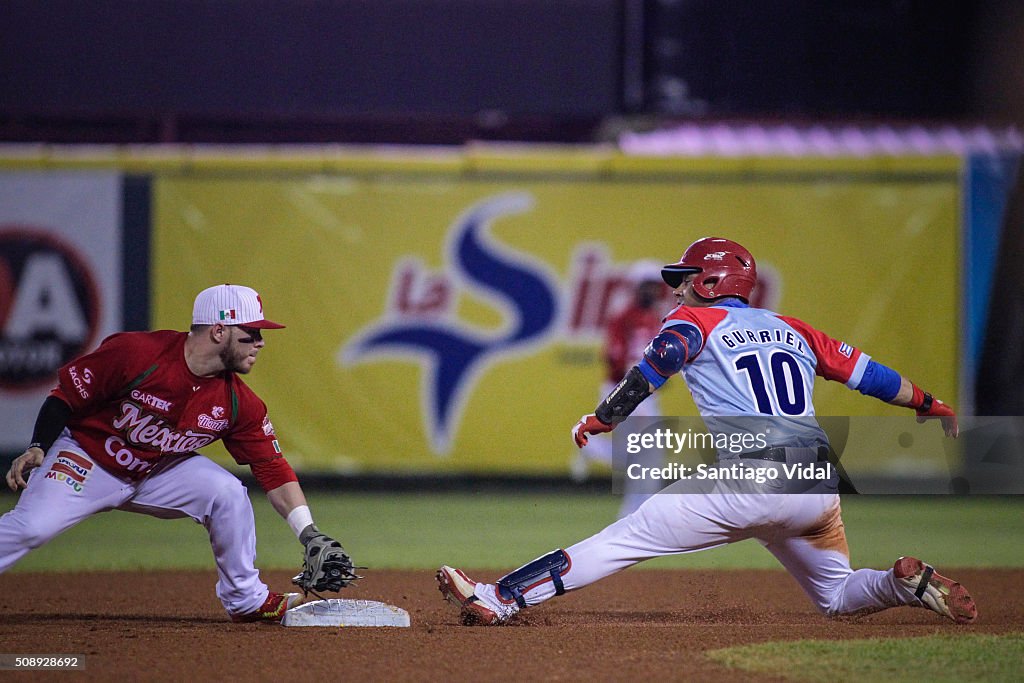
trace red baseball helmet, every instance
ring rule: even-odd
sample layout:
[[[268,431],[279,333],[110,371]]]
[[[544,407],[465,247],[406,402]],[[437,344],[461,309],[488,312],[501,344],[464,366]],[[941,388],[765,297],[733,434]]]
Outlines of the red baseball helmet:
[[[748,250],[736,242],[724,238],[705,237],[694,242],[685,251],[677,263],[664,266],[661,271],[663,280],[673,288],[678,287],[686,274],[700,273],[692,282],[694,293],[706,299],[715,299],[727,296],[736,296],[748,303],[750,294],[757,281],[756,265],[753,257]]]

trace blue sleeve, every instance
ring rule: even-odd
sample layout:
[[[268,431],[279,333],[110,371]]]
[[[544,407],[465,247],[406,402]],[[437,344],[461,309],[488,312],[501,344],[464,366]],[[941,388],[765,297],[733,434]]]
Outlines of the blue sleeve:
[[[858,391],[865,395],[872,396],[887,402],[892,400],[897,394],[901,385],[901,378],[900,374],[884,365],[870,359],[857,387]]]
[[[661,387],[668,379],[668,377],[663,376],[656,371],[644,357],[637,366],[642,375],[657,389]]]

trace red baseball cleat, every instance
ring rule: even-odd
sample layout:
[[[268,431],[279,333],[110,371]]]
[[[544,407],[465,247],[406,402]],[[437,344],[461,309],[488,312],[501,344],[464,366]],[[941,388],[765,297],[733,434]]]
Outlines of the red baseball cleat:
[[[266,600],[261,607],[254,611],[246,614],[232,615],[231,620],[236,623],[264,622],[271,623],[280,623],[286,611],[295,605],[302,598],[300,593],[280,593],[270,592]]]
[[[895,563],[893,569],[895,578],[905,587],[911,590],[923,605],[959,624],[969,624],[974,622],[978,614],[976,604],[968,592],[961,584],[939,574],[931,566],[916,558],[910,557],[901,557]]]
[[[515,605],[506,606],[496,603],[492,605],[486,604],[476,594],[476,583],[460,570],[447,566],[442,566],[436,574],[439,590],[446,600],[459,607],[463,625],[498,625],[506,623],[518,610]]]

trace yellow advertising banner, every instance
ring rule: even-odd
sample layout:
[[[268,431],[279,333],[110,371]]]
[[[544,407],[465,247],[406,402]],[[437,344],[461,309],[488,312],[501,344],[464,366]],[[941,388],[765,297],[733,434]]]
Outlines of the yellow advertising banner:
[[[747,246],[759,261],[758,304],[800,319],[862,350],[941,396],[957,397],[960,191],[957,159],[907,160],[647,160],[627,158],[599,165],[584,156],[524,155],[441,164],[366,160],[317,171],[267,166],[156,174],[153,189],[154,327],[185,329],[195,293],[217,282],[245,283],[260,291],[269,317],[288,326],[266,334],[267,344],[247,381],[266,402],[286,455],[298,469],[358,473],[565,473],[574,449],[569,432],[581,414],[593,412],[604,376],[602,343],[606,321],[633,297],[627,274],[637,259],[674,262],[691,241],[709,235],[729,237]],[[814,400],[820,415],[888,415],[906,412],[819,379]],[[660,404],[665,414],[694,415],[696,410],[680,377],[665,386]]]

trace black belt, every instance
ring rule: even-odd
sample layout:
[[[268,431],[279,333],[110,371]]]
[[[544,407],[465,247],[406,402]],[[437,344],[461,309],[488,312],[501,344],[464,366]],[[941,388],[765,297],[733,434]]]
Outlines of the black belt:
[[[738,457],[742,459],[757,459],[783,463],[787,462],[787,447],[769,447],[755,451],[741,453]],[[822,446],[817,448],[817,462],[828,462],[829,447]]]

